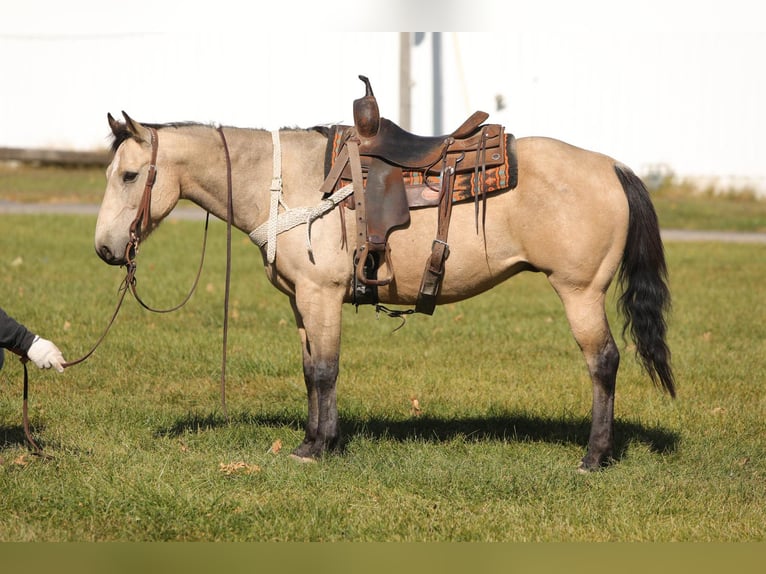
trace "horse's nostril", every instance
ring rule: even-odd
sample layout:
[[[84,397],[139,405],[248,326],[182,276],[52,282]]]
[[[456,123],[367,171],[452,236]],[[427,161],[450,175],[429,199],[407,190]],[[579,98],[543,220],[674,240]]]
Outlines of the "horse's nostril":
[[[106,262],[113,261],[114,257],[111,251],[108,246],[104,245],[97,250],[99,257]]]

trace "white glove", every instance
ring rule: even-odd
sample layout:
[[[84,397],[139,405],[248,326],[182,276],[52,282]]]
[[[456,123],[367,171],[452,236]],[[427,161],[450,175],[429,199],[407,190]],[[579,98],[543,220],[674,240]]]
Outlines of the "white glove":
[[[65,360],[61,352],[55,344],[48,340],[36,336],[26,355],[41,369],[55,368],[59,373],[63,373],[64,369],[63,364]]]

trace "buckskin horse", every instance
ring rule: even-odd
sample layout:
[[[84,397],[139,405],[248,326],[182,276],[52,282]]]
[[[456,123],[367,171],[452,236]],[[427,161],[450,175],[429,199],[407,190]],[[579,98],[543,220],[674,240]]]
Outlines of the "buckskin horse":
[[[114,156],[106,172],[107,185],[95,228],[95,250],[106,263],[124,266],[132,256],[137,235],[145,240],[183,197],[250,236],[277,214],[298,213],[298,224],[265,232],[269,240],[260,244],[266,273],[273,285],[289,297],[302,345],[303,372],[309,401],[304,440],[291,454],[302,461],[313,461],[337,445],[340,433],[335,387],[339,369],[342,304],[354,302],[356,266],[353,248],[345,238],[356,236],[355,217],[344,215],[345,207],[318,194],[326,179],[327,131],[319,128],[270,131],[189,123],[141,124],[123,112],[124,122],[107,116],[112,131]],[[592,418],[587,450],[578,467],[585,472],[611,463],[614,445],[614,397],[620,355],[607,320],[604,299],[615,275],[622,290],[618,304],[635,345],[636,356],[654,383],[674,397],[675,388],[666,336],[670,300],[665,259],[656,214],[644,184],[628,167],[609,157],[548,138],[526,137],[516,140],[517,186],[486,197],[480,230],[472,201],[452,205],[448,257],[435,302],[439,305],[477,296],[522,271],[543,272],[562,302],[574,337],[583,353],[592,382]],[[412,209],[406,223],[391,230],[380,269],[395,270],[390,280],[375,286],[381,304],[411,306],[418,302],[424,263],[432,254],[439,209]]]

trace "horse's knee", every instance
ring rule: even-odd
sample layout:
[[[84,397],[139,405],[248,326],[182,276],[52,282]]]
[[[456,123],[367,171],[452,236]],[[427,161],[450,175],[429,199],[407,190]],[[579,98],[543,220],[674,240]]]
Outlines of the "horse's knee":
[[[330,386],[334,387],[339,371],[339,362],[336,358],[332,360],[324,361],[315,363],[313,376],[314,374],[315,381],[318,386]]]

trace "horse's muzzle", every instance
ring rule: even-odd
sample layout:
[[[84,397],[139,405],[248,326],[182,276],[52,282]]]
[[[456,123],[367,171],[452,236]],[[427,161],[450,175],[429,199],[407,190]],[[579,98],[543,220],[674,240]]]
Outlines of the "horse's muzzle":
[[[122,265],[125,263],[125,259],[124,252],[119,252],[119,254],[113,253],[110,247],[106,245],[102,245],[95,248],[96,252],[101,259],[105,262],[111,265]]]

